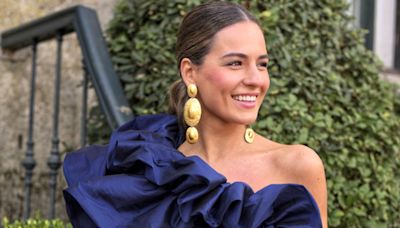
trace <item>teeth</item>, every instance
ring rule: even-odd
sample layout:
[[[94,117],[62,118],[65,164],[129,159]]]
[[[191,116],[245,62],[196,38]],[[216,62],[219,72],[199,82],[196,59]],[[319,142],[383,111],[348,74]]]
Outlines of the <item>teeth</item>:
[[[234,99],[240,101],[254,102],[256,100],[256,96],[248,96],[236,95],[238,96],[233,96]]]

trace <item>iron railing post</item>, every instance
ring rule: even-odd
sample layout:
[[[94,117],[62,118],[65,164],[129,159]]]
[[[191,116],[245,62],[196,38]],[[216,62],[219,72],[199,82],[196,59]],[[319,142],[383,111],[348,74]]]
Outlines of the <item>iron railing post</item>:
[[[87,111],[88,89],[89,77],[88,72],[86,66],[85,60],[82,60],[83,76],[83,89],[82,104],[81,123],[81,138],[80,142],[81,146],[82,147],[86,146],[87,140]]]
[[[25,181],[24,200],[24,204],[23,219],[26,220],[30,217],[31,196],[32,182],[33,170],[36,165],[36,162],[34,158],[34,143],[33,139],[34,119],[34,110],[35,94],[36,72],[37,43],[34,39],[32,46],[32,67],[31,78],[30,91],[29,112],[28,135],[27,149],[25,159],[21,162],[25,169]]]
[[[61,72],[62,47],[63,38],[61,33],[56,34],[57,46],[57,56],[55,81],[54,90],[54,99],[53,103],[54,107],[53,112],[53,129],[52,146],[51,153],[48,159],[47,163],[50,169],[50,192],[51,190],[50,199],[50,205],[49,218],[54,220],[55,214],[55,208],[57,180],[58,169],[60,168],[61,164],[61,160],[59,150],[59,145],[58,126],[59,118],[60,96]]]

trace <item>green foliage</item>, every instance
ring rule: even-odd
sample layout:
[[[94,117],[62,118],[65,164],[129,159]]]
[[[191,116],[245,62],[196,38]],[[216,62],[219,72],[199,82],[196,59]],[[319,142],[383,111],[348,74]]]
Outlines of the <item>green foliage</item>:
[[[250,0],[241,2],[250,7],[252,12],[259,17],[266,36],[269,54],[271,58],[269,70],[271,81],[271,86],[259,114],[259,120],[254,126],[257,131],[271,139],[284,143],[298,143],[305,144],[317,151],[325,164],[329,196],[329,227],[394,227],[400,225],[400,117],[400,102],[393,86],[379,79],[380,62],[363,46],[363,37],[366,32],[350,27],[351,18],[347,14],[347,0],[280,1],[268,0],[261,1]],[[114,18],[108,30],[108,40],[114,63],[124,85],[125,92],[131,102],[134,114],[142,114],[162,112],[166,111],[166,95],[170,84],[179,78],[176,63],[174,59],[174,48],[176,31],[183,15],[201,1],[189,0],[173,0],[169,1],[149,0],[122,0],[117,5]]]
[[[169,87],[174,81],[178,79],[177,66],[174,56],[175,35],[183,14],[195,5],[199,4],[200,1],[191,0],[187,1],[158,1],[136,0],[134,1],[120,1],[116,8],[114,18],[111,22],[108,32],[109,36],[110,49],[116,69],[124,85],[126,95],[132,104],[133,112],[142,114],[155,113],[162,111],[166,111],[166,104],[168,100],[166,95]]]
[[[62,221],[59,219],[49,220],[45,219],[41,219],[40,217],[28,219],[27,221],[21,221],[17,220],[13,222],[11,222],[5,217],[4,217],[2,222],[2,226],[5,228],[72,228],[72,225],[68,223],[67,224]]]
[[[112,130],[108,124],[105,114],[101,110],[100,106],[95,106],[90,109],[89,116],[87,124],[87,139],[89,144],[107,144],[111,135],[112,131]]]

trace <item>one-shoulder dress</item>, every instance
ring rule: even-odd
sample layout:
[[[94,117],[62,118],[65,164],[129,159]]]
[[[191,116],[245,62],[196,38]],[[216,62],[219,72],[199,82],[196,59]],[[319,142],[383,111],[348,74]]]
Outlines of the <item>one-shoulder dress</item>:
[[[136,117],[113,132],[109,144],[104,146],[90,146],[67,154],[64,163],[64,174],[69,187],[63,192],[69,218],[74,227],[140,227],[242,227],[246,228],[261,227],[322,227],[318,208],[312,196],[301,184],[277,184],[269,185],[254,193],[247,183],[240,182],[228,183],[226,178],[197,156],[186,156],[177,150],[184,139],[175,116],[161,114]]]

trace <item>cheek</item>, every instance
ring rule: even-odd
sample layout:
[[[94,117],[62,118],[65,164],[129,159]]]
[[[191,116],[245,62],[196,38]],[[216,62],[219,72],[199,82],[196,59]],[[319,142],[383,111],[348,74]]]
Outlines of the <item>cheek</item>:
[[[267,76],[265,80],[264,81],[263,85],[259,88],[261,88],[261,100],[265,100],[264,99],[267,93],[270,86],[270,80],[268,76]]]
[[[265,87],[264,87],[267,92],[268,88],[269,90],[270,82],[269,74],[266,78],[265,83]]]
[[[235,83],[232,79],[234,79],[232,77],[222,70],[215,69],[213,70],[209,70],[203,74],[201,75],[202,79],[202,85],[205,90],[213,91],[215,94],[218,93],[230,92],[233,88]]]
[[[219,70],[209,70],[204,76],[205,81],[216,87],[220,87],[226,84],[226,78],[223,73]]]
[[[265,92],[266,91],[268,90],[270,85],[270,80],[268,72],[264,80],[264,82],[262,88]]]

